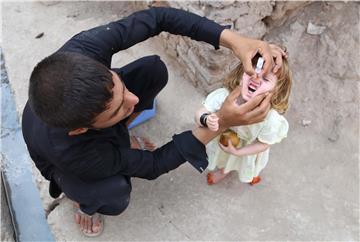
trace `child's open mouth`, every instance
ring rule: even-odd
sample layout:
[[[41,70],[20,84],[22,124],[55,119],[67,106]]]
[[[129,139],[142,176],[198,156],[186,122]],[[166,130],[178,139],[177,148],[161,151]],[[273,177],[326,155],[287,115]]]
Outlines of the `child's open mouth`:
[[[248,89],[250,93],[254,93],[257,89],[259,85],[256,84],[252,82],[250,82],[248,86]]]

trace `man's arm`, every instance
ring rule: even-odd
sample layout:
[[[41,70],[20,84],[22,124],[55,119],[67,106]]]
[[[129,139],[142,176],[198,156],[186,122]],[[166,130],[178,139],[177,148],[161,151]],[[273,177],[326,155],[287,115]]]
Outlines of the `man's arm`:
[[[202,172],[208,165],[205,147],[201,142],[192,135],[191,131],[187,131],[173,136],[173,140],[153,151],[148,151],[126,148],[121,148],[111,142],[100,140],[91,142],[86,145],[81,145],[75,149],[67,149],[67,152],[62,152],[55,164],[58,168],[65,172],[75,175],[84,180],[92,180],[101,179],[119,174],[147,179],[153,179],[176,168],[187,161],[199,171]]]
[[[63,46],[59,51],[69,51],[78,52],[93,58],[110,67],[112,55],[156,35],[164,31],[174,34],[186,36],[198,41],[204,41],[212,45],[216,48],[219,48],[219,41],[221,32],[226,28],[204,17],[201,17],[195,14],[181,10],[172,8],[152,8],[142,11],[136,12],[125,18],[117,21],[82,32],[76,35]]]

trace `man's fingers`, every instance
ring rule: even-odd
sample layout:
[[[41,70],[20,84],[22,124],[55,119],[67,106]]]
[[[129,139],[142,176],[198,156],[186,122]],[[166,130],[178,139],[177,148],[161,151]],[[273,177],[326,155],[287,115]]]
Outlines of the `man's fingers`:
[[[265,106],[269,106],[266,104],[270,104],[271,99],[273,95],[273,93],[271,92],[269,93],[267,93],[264,100],[262,102],[260,106],[264,105]]]
[[[272,55],[275,59],[275,67],[273,69],[273,73],[275,73],[281,68],[283,61],[283,57],[286,57],[286,52],[278,46],[273,44],[271,44],[269,45],[271,49]]]
[[[233,101],[235,100],[240,96],[241,92],[241,88],[240,86],[236,86],[232,92],[228,95],[229,100]]]
[[[254,55],[250,56],[248,56],[242,64],[243,64],[243,66],[245,73],[246,73],[250,76],[252,76],[256,74],[254,68],[252,64],[252,60],[253,56],[255,56],[256,52]]]
[[[273,93],[268,93],[265,98],[264,98],[259,106],[260,112],[261,114],[265,113],[265,117],[266,116],[271,107],[271,106],[270,102],[273,95]]]
[[[244,115],[244,118],[248,119],[246,120],[251,120],[251,122],[247,124],[253,123],[257,123],[263,121],[265,119],[266,115],[267,115],[266,110],[262,110],[262,111],[257,108],[257,109],[254,110]]]
[[[266,47],[262,48],[260,48],[259,51],[260,54],[264,59],[265,60],[263,68],[260,74],[260,76],[263,76],[267,74],[272,67],[273,65],[273,61],[270,49]]]
[[[248,101],[240,106],[243,110],[245,113],[250,111],[257,107],[262,101],[265,97],[265,94],[260,94],[260,95],[253,97]]]
[[[273,69],[273,73],[275,73],[281,68],[283,60],[282,61],[282,56],[281,52],[275,51],[277,52],[273,52],[273,54],[275,58],[275,64],[276,64],[274,68]]]
[[[283,49],[278,46],[273,44],[269,44],[269,45],[272,50],[273,51],[277,51],[281,53],[281,55],[285,57],[286,55],[287,57],[287,54]]]
[[[247,119],[251,119],[255,122],[258,122],[263,120],[266,116],[271,107],[270,102],[272,95],[273,94],[268,94],[261,102],[261,104],[257,107],[255,108],[251,111],[246,114],[245,114]]]
[[[264,65],[262,70],[259,74],[260,77],[266,76],[272,68],[273,66],[273,62],[272,57],[267,59],[263,58],[265,59]]]

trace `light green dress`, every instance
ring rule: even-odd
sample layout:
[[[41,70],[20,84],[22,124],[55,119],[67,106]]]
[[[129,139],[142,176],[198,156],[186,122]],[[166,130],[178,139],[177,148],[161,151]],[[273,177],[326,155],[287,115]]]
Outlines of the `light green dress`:
[[[269,158],[269,149],[265,150],[266,151],[254,155],[242,156],[235,156],[225,152],[218,145],[220,135],[207,145],[207,149],[209,160],[208,170],[213,170],[216,168],[224,168],[224,172],[227,173],[234,170],[238,172],[239,178],[241,182],[250,183],[254,177],[259,176],[260,172],[267,165]],[[275,110],[271,109],[264,121],[255,124],[233,127],[231,129],[236,132],[241,140],[241,144],[237,147],[249,145],[257,140],[270,145],[278,143],[287,136],[288,128],[289,126],[287,120]],[[204,107],[210,112],[215,112],[219,110],[226,97],[229,95],[229,91],[225,88],[219,88],[208,95],[203,103]]]

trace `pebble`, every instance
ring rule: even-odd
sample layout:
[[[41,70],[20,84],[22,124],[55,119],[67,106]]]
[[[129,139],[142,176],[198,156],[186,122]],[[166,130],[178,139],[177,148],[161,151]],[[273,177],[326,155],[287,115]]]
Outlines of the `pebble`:
[[[313,35],[321,35],[326,28],[326,26],[323,26],[315,25],[310,22],[309,21],[307,28],[307,33]]]
[[[39,34],[34,38],[38,39],[43,37],[44,36],[44,32],[43,32]]]
[[[302,120],[302,122],[301,122],[304,127],[309,126],[311,124],[311,120]]]
[[[328,140],[331,142],[336,142],[339,138],[339,134],[335,133],[333,133],[328,136]]]

